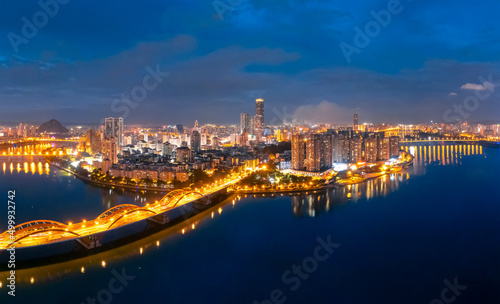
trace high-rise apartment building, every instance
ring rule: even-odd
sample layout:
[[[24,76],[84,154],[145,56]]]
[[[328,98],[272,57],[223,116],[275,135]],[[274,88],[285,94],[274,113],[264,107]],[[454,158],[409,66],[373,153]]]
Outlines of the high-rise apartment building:
[[[305,134],[295,134],[293,135],[292,136],[292,144],[291,142],[292,150],[292,155],[291,168],[295,170],[305,170],[306,147],[306,143],[307,139]]]
[[[379,137],[378,140],[378,160],[386,160],[390,158],[390,143],[389,138],[383,137]]]
[[[124,132],[123,123],[123,118],[116,118],[110,117],[105,119],[104,135],[104,139],[108,139],[112,137],[116,138],[117,139],[117,143],[119,146],[123,146],[123,130]]]
[[[304,134],[296,135],[292,135],[292,159],[291,168],[295,170],[317,172],[331,168],[332,164],[332,137],[328,134],[312,134],[308,135]]]
[[[192,150],[194,151],[198,151],[200,150],[201,142],[201,136],[199,132],[195,130],[195,131],[192,132],[190,140],[190,145]]]
[[[103,161],[107,159],[109,159],[110,160],[112,164],[116,164],[118,161],[117,154],[118,156],[118,142],[117,138],[113,137],[109,137],[111,138],[104,139],[102,145],[102,149],[103,155],[102,157]]]
[[[390,151],[389,156],[391,158],[395,158],[399,157],[399,149],[400,151],[399,144],[399,137],[395,136],[393,136],[389,138],[389,147]]]
[[[264,100],[260,98],[256,100],[256,108],[254,121],[255,127],[254,125],[255,130],[255,134],[257,138],[257,141],[261,141],[262,138],[264,133]]]
[[[191,151],[189,148],[185,147],[180,147],[176,149],[176,161],[179,162],[190,162],[191,160]]]
[[[354,131],[358,131],[358,114],[354,114],[353,121],[353,129]]]
[[[369,138],[365,138],[364,141],[364,160],[370,163],[373,163],[377,161],[378,141],[376,137],[371,137]]]
[[[93,154],[100,153],[102,150],[101,132],[97,131],[99,130],[88,129],[86,132],[86,146],[90,148],[90,152]]]
[[[354,136],[356,137],[351,138],[349,142],[350,156],[349,162],[351,163],[355,163],[362,160],[362,140],[360,137]]]
[[[247,134],[251,134],[252,133],[251,128],[251,124],[250,115],[247,113],[241,113],[240,116],[240,134],[247,133]]]

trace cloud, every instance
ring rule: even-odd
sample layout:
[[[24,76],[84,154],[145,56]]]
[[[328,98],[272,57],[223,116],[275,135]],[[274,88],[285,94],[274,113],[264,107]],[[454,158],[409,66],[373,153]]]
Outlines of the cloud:
[[[326,123],[348,123],[356,110],[343,107],[337,104],[325,100],[316,105],[312,104],[309,105],[299,106],[296,110],[293,116],[296,123],[307,123],[311,124]]]
[[[461,89],[470,90],[481,90],[479,91],[487,90],[491,90],[495,85],[487,81],[486,81],[482,84],[467,83],[461,86]]]
[[[448,93],[449,96],[457,96],[457,93],[453,92]]]

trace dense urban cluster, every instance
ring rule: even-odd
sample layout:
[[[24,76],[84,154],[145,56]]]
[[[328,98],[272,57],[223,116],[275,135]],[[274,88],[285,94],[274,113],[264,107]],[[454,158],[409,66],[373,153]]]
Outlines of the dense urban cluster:
[[[223,126],[210,124],[199,125],[197,120],[191,128],[180,124],[149,127],[137,125],[125,125],[123,118],[106,118],[101,126],[71,126],[67,128],[55,120],[36,126],[28,122],[20,123],[17,127],[0,126],[0,142],[5,143],[31,139],[71,138],[79,142],[76,149],[65,149],[63,154],[76,154],[65,160],[81,173],[91,178],[128,184],[163,185],[170,183],[191,183],[195,173],[203,172],[208,177],[231,171],[253,170],[263,164],[269,164],[293,174],[323,173],[331,170],[342,171],[346,165],[361,162],[372,163],[383,162],[399,156],[401,141],[415,140],[464,138],[473,139],[494,139],[500,136],[500,124],[472,124],[465,122],[458,124],[446,124],[434,122],[425,124],[405,125],[359,123],[359,117],[355,113],[352,124],[298,124],[293,122],[270,126],[264,124],[264,100],[260,98],[255,100],[255,114],[240,113],[240,125]]]

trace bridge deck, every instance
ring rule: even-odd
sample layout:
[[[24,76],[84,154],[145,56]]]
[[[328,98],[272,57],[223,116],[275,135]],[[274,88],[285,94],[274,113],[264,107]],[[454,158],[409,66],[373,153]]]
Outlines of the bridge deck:
[[[42,220],[24,223],[16,226],[13,235],[6,231],[0,235],[0,251],[15,245],[16,248],[34,246],[46,244],[93,235],[107,231],[161,214],[179,206],[186,204],[220,191],[238,182],[243,177],[237,176],[202,188],[196,191],[182,190],[175,190],[167,195],[159,201],[152,204],[148,204],[144,207],[129,204],[116,206],[106,211],[93,220],[74,223],[64,224],[52,221]]]

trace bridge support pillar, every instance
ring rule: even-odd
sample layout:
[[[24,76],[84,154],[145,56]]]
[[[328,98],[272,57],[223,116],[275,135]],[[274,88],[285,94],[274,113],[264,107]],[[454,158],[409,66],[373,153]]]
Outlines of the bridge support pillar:
[[[92,249],[98,247],[99,247],[102,245],[100,241],[102,238],[102,233],[100,234],[95,234],[77,239],[75,240],[87,249]]]
[[[164,212],[160,214],[149,218],[147,220],[161,225],[166,224],[169,220],[167,212]]]

